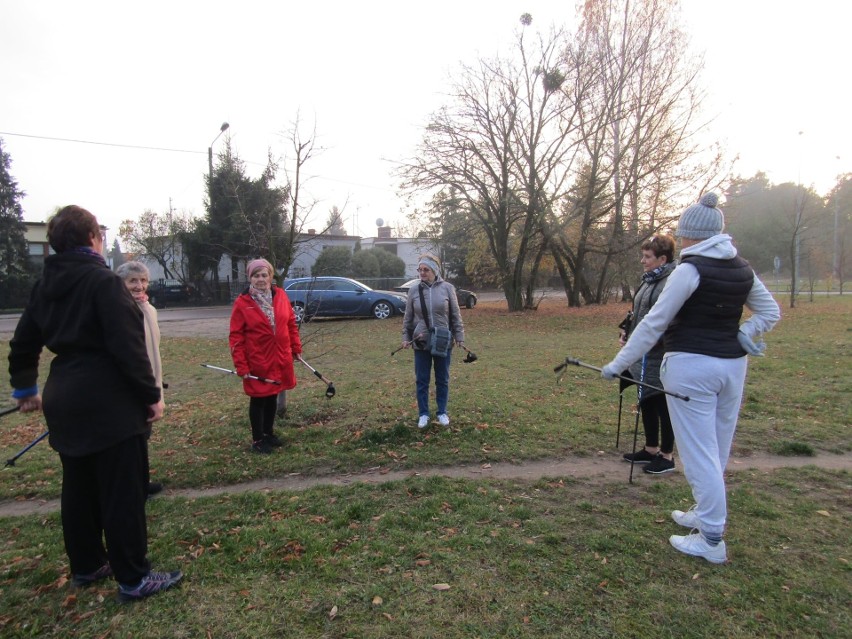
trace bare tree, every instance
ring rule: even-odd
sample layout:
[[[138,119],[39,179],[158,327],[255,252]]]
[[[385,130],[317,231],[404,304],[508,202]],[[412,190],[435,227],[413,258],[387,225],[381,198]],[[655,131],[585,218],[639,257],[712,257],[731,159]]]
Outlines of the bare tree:
[[[286,139],[289,146],[288,152],[279,163],[290,195],[287,217],[285,221],[281,255],[277,265],[286,277],[300,249],[300,245],[311,240],[305,236],[304,231],[318,202],[310,193],[308,186],[312,176],[306,174],[306,167],[315,157],[323,152],[324,148],[317,145],[316,124],[311,128],[310,132],[305,132],[298,112],[288,131],[282,134]],[[330,216],[319,233],[323,234],[342,227],[347,201],[341,207],[333,206],[334,216]]]
[[[137,221],[125,220],[119,225],[119,235],[125,244],[126,252],[131,254],[136,258],[149,258],[161,266],[166,278],[188,281],[187,259],[182,248],[181,236],[191,228],[192,222],[190,215],[186,213],[176,213],[171,210],[161,214],[147,209]]]
[[[795,190],[795,197],[792,212],[787,213],[787,225],[790,230],[789,237],[789,252],[791,267],[790,308],[795,308],[800,289],[802,255],[805,254],[805,264],[809,264],[808,259],[812,254],[807,245],[809,239],[807,231],[817,226],[823,210],[823,201],[811,190],[799,184]]]
[[[574,279],[563,281],[571,305],[579,305],[582,297],[588,302],[602,302],[614,278],[610,271],[611,265],[673,219],[676,210],[710,185],[718,183],[720,153],[701,146],[694,135],[706,124],[698,119],[702,95],[696,85],[702,62],[689,57],[686,38],[677,21],[675,0],[590,0],[583,5],[582,22],[578,36],[565,53],[574,82],[565,86],[580,109],[578,134],[583,148],[584,163],[576,187],[556,221],[563,232],[554,234],[555,253],[561,271]],[[596,253],[604,257],[598,269],[587,269],[587,260]],[[593,273],[597,281],[588,281]]]
[[[463,201],[485,235],[510,311],[525,308],[524,293],[529,304],[539,257],[545,244],[541,231],[541,223],[545,213],[563,193],[571,163],[571,146],[568,134],[573,124],[574,105],[563,99],[560,89],[565,77],[559,66],[561,49],[564,45],[562,31],[552,31],[529,48],[524,35],[531,19],[527,13],[522,17],[512,57],[508,59],[480,60],[476,66],[464,65],[452,89],[452,103],[433,114],[416,158],[403,165],[400,172],[405,190],[435,192],[449,188]]]

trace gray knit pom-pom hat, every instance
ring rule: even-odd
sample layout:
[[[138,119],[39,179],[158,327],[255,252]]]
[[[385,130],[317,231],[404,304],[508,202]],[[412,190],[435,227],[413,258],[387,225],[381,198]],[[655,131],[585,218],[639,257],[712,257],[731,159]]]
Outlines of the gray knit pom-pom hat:
[[[710,192],[703,195],[697,203],[686,208],[681,215],[677,227],[676,236],[689,239],[703,240],[723,232],[724,224],[724,216],[721,210],[717,208],[719,198],[716,193]]]

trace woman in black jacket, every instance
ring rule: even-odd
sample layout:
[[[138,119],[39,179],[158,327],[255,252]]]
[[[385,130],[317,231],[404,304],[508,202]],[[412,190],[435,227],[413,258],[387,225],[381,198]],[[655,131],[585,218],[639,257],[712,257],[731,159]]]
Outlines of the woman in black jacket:
[[[639,401],[645,436],[644,449],[623,455],[625,461],[646,465],[644,471],[650,474],[661,474],[674,471],[675,465],[673,456],[674,432],[664,393],[645,387],[639,387]],[[656,235],[642,243],[641,263],[644,271],[641,284],[634,298],[633,316],[629,327],[620,337],[620,345],[624,347],[629,336],[651,309],[662,291],[668,277],[675,268],[674,255],[674,239],[666,235]],[[660,371],[664,350],[661,339],[640,361],[633,364],[628,371],[634,379],[661,388]]]
[[[142,314],[120,277],[111,272],[102,257],[103,241],[96,217],[79,206],[67,206],[50,219],[47,228],[48,239],[56,254],[46,258],[43,275],[34,287],[10,344],[9,365],[13,395],[23,413],[42,409],[48,426],[50,446],[59,453],[63,468],[62,511],[63,533],[74,585],[85,586],[113,575],[119,584],[119,597],[125,600],[139,599],[171,587],[183,577],[180,571],[165,573],[152,572],[147,557],[147,534],[145,513],[147,456],[146,435],[151,423],[162,418],[163,406],[146,350]],[[44,345],[55,354],[41,398],[37,383],[39,358]]]

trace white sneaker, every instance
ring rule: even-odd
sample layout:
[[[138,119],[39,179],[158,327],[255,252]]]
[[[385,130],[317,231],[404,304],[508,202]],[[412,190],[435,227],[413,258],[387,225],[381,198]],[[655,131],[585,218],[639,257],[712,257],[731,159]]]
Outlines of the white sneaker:
[[[447,414],[446,413],[442,413],[437,416],[438,421],[441,426],[448,427],[450,426],[450,420]]]
[[[671,517],[677,524],[686,528],[695,529],[699,529],[699,520],[694,510],[696,506],[694,505],[687,511],[675,510],[671,512]]]
[[[420,415],[418,422],[418,429],[422,429],[427,427],[429,422],[429,416],[427,415]]]
[[[685,536],[672,535],[669,540],[672,546],[679,551],[686,554],[703,558],[712,563],[717,564],[722,564],[727,561],[725,541],[721,541],[717,546],[711,546],[703,537],[700,533],[693,533]]]

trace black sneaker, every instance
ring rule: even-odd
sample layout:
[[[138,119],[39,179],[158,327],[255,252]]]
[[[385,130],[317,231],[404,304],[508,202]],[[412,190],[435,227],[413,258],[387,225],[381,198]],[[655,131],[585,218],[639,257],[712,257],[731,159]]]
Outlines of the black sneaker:
[[[113,574],[109,564],[105,563],[93,573],[87,574],[76,574],[72,575],[72,585],[76,587],[83,587],[91,585],[98,581],[109,577]]]
[[[168,589],[180,582],[183,576],[181,571],[175,571],[171,572],[151,572],[140,580],[138,584],[132,585],[119,584],[119,596],[120,600],[126,602],[139,600]]]
[[[271,454],[273,449],[271,445],[264,439],[262,439],[252,443],[252,450],[257,453],[264,454]]]
[[[155,495],[163,491],[163,484],[159,482],[149,482],[147,489],[147,495],[150,496]]]
[[[273,434],[267,434],[269,435],[264,435],[263,440],[271,447],[279,447],[283,446],[283,442],[279,438]]]
[[[623,455],[623,460],[627,462],[632,462],[635,464],[643,464],[652,462],[658,453],[654,454],[650,453],[644,448],[635,453],[627,453]]]
[[[657,454],[655,458],[646,466],[642,469],[645,473],[654,474],[662,474],[675,471],[675,464],[673,460],[668,460],[661,454]]]

